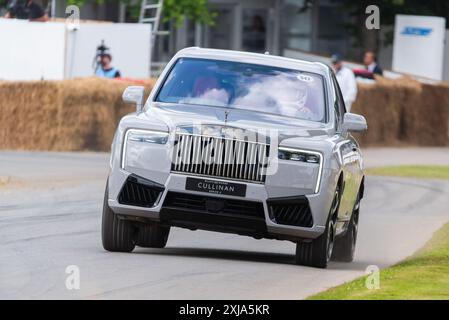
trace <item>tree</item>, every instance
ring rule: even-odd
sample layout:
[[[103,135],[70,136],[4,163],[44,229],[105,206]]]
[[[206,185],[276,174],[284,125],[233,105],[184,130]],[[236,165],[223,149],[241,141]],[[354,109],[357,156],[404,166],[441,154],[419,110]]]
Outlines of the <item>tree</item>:
[[[176,26],[180,25],[186,17],[191,20],[202,24],[213,25],[216,13],[210,11],[207,5],[207,0],[164,0],[164,21],[170,21],[174,22]],[[119,1],[129,6],[132,18],[137,20],[140,8],[141,1],[127,0],[121,0]],[[67,5],[74,5],[81,6],[90,0],[67,0]],[[91,0],[98,4],[103,4],[115,1],[113,0]]]
[[[164,5],[164,21],[174,21],[176,25],[180,25],[186,16],[190,20],[203,24],[208,25],[213,25],[217,13],[210,11],[207,4],[207,0],[165,0]]]

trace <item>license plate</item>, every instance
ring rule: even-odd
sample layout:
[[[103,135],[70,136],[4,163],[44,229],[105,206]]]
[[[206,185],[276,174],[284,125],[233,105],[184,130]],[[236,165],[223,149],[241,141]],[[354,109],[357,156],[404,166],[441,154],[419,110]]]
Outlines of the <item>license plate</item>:
[[[235,196],[244,197],[246,196],[246,190],[247,186],[243,184],[231,183],[232,182],[219,181],[204,179],[191,178],[187,178],[186,183],[186,190],[193,191],[205,192],[214,194]]]

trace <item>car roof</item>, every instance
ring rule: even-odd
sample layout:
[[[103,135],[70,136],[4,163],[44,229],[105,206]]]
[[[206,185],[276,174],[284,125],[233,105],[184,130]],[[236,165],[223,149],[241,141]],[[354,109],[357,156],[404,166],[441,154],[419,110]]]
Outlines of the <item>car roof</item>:
[[[210,49],[195,47],[190,47],[181,50],[175,55],[174,59],[185,57],[204,59],[221,60],[255,64],[272,66],[297,70],[327,75],[329,74],[329,67],[322,63],[305,61],[267,54],[254,53],[230,50]]]

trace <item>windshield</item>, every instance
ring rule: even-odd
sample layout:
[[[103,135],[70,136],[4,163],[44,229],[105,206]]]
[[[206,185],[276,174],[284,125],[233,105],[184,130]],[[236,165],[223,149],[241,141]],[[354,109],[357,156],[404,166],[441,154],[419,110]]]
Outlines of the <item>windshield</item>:
[[[314,121],[325,121],[325,101],[323,79],[320,75],[316,74],[268,66],[225,61],[187,58],[180,58],[166,79],[156,99],[159,102],[189,104],[243,109],[280,115]]]

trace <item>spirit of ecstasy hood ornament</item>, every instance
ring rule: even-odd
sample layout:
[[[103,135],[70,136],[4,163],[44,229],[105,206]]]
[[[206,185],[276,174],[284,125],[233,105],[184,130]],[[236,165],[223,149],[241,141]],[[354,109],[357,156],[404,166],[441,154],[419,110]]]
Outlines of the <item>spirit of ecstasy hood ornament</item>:
[[[228,117],[231,111],[232,110],[225,110],[225,121],[224,119],[225,123],[226,125],[228,121]]]

